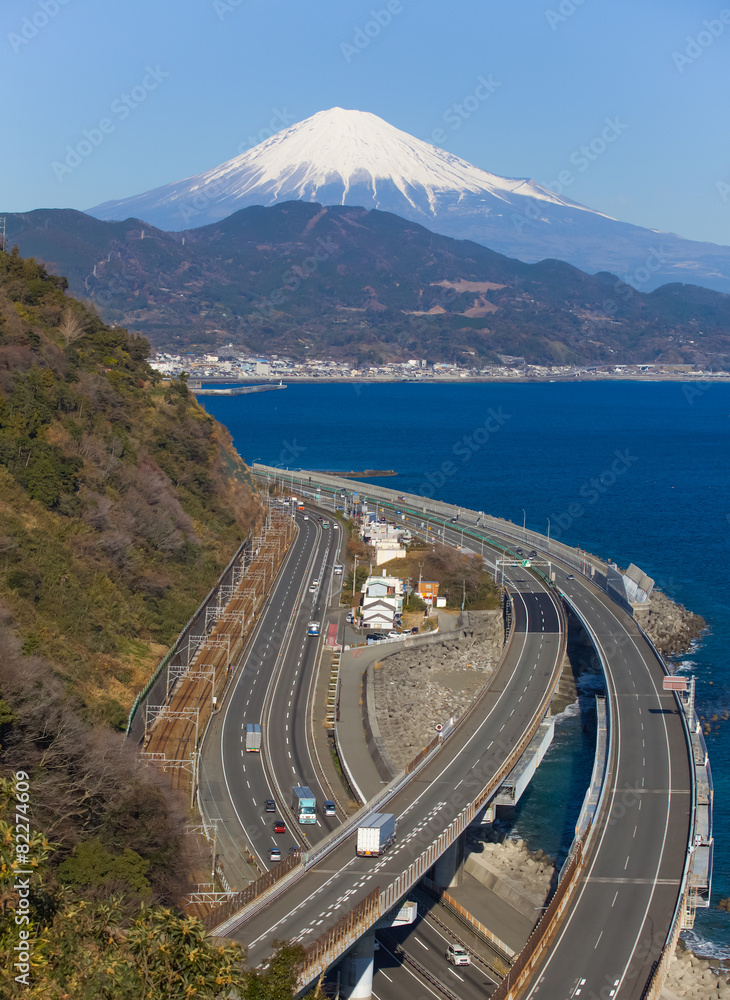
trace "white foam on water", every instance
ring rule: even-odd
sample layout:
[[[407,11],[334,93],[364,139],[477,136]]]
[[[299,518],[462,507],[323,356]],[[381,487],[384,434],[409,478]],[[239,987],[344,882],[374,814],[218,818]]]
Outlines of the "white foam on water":
[[[554,716],[555,721],[557,725],[569,719],[580,715],[580,704],[578,699],[576,701],[566,706],[564,710]]]
[[[704,937],[694,930],[687,930],[680,935],[682,939],[689,948],[699,957],[721,959],[730,959],[730,946],[724,945],[720,945]]]

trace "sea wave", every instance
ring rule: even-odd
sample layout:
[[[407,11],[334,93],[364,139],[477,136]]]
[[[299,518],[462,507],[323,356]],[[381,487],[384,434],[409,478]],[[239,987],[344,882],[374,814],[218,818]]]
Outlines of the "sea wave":
[[[705,937],[694,930],[686,930],[681,935],[682,939],[691,950],[695,954],[700,957],[713,959],[724,960],[730,959],[730,946],[724,945],[719,945],[715,942]]]
[[[569,719],[574,718],[580,715],[580,703],[578,699],[576,701],[566,706],[564,710],[554,716],[555,721],[557,725]]]

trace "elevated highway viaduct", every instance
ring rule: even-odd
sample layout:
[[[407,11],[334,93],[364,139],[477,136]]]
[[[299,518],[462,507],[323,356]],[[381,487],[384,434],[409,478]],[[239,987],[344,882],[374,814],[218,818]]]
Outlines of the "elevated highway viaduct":
[[[595,822],[591,846],[576,875],[570,906],[552,936],[550,945],[526,971],[514,994],[528,997],[641,998],[682,917],[692,845],[694,813],[693,778],[685,720],[672,693],[663,691],[664,666],[629,612],[606,592],[611,569],[600,561],[501,520],[472,511],[366,484],[302,473],[289,473],[296,488],[335,498],[343,490],[375,503],[396,519],[405,517],[434,525],[445,538],[479,549],[482,544],[496,545],[514,557],[517,549],[535,549],[546,562],[564,599],[586,625],[604,669],[609,697],[610,753],[600,809]],[[281,471],[257,467],[255,471],[281,477]]]
[[[414,771],[386,789],[379,807],[396,813],[399,826],[395,849],[377,861],[357,858],[354,844],[357,821],[350,822],[305,856],[306,861],[281,880],[281,885],[213,928],[244,942],[253,965],[265,961],[274,939],[292,939],[321,950],[323,931],[332,930],[323,952],[309,963],[311,978],[334,962],[354,941],[338,922],[360,906],[365,906],[355,937],[394,907],[468,825],[498,787],[530,741],[546,710],[559,677],[565,645],[565,628],[560,604],[549,585],[536,578],[531,591],[514,594],[514,625],[501,665],[471,710]],[[264,711],[267,694],[260,686],[255,705],[250,692],[265,665],[269,683],[284,691],[278,749],[271,742],[268,765],[281,785],[293,778],[285,734],[296,705],[290,701],[292,679],[304,669],[297,614],[290,637],[281,639],[280,665],[274,668],[266,656],[273,656],[270,630],[263,628],[247,659],[234,694],[221,723],[221,767],[238,776],[217,787],[209,781],[207,813],[224,812],[229,798],[250,843],[257,840],[253,827],[261,821],[261,802],[267,783],[262,761],[249,762],[241,747],[241,724],[251,711]],[[292,612],[311,574],[302,548],[302,532],[269,603],[273,626],[280,629],[281,617]],[[264,816],[259,854],[269,842]],[[260,769],[262,781],[248,772]]]

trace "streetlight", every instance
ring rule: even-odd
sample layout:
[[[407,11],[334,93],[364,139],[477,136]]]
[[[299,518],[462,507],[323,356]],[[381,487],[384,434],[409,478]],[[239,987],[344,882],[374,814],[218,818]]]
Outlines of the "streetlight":
[[[523,538],[526,537],[526,513],[524,508],[522,508],[523,514]]]
[[[548,516],[547,520],[548,528],[547,537],[548,547],[549,549],[550,539],[550,519]]]

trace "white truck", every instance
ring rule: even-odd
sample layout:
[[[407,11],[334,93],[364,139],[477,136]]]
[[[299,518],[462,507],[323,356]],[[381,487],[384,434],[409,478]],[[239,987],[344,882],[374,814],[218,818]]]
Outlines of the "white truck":
[[[246,723],[245,752],[260,752],[262,735],[261,730],[261,725],[257,723]]]
[[[311,789],[307,786],[294,786],[292,790],[292,810],[296,816],[299,824],[313,824],[317,822],[316,807],[316,799]]]
[[[376,857],[387,850],[395,840],[396,830],[396,820],[394,814],[388,813],[373,813],[364,820],[358,828],[357,835],[356,854],[361,857]]]

